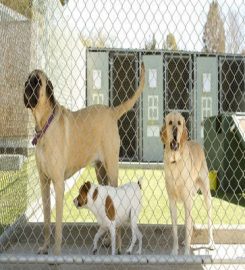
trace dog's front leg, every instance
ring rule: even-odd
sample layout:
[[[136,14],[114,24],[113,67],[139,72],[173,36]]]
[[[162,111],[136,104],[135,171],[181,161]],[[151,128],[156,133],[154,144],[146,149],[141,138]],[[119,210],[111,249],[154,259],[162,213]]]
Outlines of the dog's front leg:
[[[60,255],[61,251],[62,237],[62,225],[63,209],[64,189],[64,179],[62,178],[57,178],[54,182],[55,193],[56,207],[56,214],[55,233],[55,240],[54,255]]]
[[[48,179],[40,173],[40,179],[41,191],[43,208],[44,218],[44,242],[43,246],[39,249],[38,254],[48,254],[48,250],[50,243],[50,236],[51,232],[50,225],[50,180]]]
[[[189,255],[190,253],[190,248],[192,233],[193,229],[192,216],[191,214],[192,210],[193,202],[192,198],[190,198],[184,202],[185,208],[185,255]]]
[[[179,247],[178,240],[177,221],[177,208],[176,201],[171,199],[169,199],[170,211],[172,223],[173,237],[173,244],[172,255],[178,255],[178,251]]]

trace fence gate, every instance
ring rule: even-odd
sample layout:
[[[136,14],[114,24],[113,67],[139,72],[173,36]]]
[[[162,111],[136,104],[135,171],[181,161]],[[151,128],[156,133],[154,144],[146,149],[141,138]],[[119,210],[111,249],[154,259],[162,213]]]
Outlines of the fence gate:
[[[108,52],[90,52],[87,56],[87,62],[88,68],[86,69],[87,73],[87,99],[88,105],[99,104],[109,105],[109,61]]]
[[[173,111],[177,111],[183,114],[185,118],[190,137],[193,138],[194,124],[194,99],[193,82],[192,78],[193,74],[193,64],[192,60],[191,55],[180,55],[178,56],[165,54],[165,59],[165,93],[165,107],[166,113]]]
[[[111,105],[116,106],[124,102],[133,95],[137,87],[138,79],[139,62],[137,53],[115,52],[110,53],[110,89]],[[121,160],[126,161],[135,161],[139,159],[139,154],[140,150],[139,143],[140,145],[139,138],[140,133],[139,130],[139,126],[140,106],[138,101],[136,103],[131,110],[130,110],[121,117],[118,122],[119,129],[119,133],[121,141],[120,153],[119,155]]]
[[[161,161],[163,158],[163,149],[162,144],[159,138],[160,130],[162,125],[163,115],[163,95],[164,91],[163,86],[163,59],[162,55],[143,55],[143,61],[145,65],[146,71],[146,83],[143,95],[143,160],[147,162],[148,161]]]
[[[196,128],[197,132],[197,140],[203,144],[204,136],[204,123],[205,119],[209,118],[209,117],[218,115],[218,61],[217,57],[197,57],[197,61],[196,65],[197,65],[196,71],[197,81],[197,102],[196,106],[201,110],[196,110],[197,118],[196,122],[197,126]]]

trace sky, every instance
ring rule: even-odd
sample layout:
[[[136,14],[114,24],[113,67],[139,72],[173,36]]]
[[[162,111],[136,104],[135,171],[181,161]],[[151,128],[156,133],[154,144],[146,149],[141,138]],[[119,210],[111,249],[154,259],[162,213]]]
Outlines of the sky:
[[[72,30],[74,34],[81,33],[86,36],[94,36],[100,31],[111,40],[115,40],[114,47],[125,48],[144,48],[146,40],[151,40],[154,33],[158,48],[162,48],[165,39],[168,33],[174,33],[178,47],[183,50],[190,50],[199,51],[203,48],[202,38],[204,25],[205,25],[211,0],[189,0],[151,0],[153,1],[145,0],[142,1],[138,0],[92,0],[87,1],[69,0],[68,4],[64,7],[58,6],[61,12],[57,17],[57,21],[61,20],[65,20],[68,28]],[[237,17],[240,17],[241,28],[245,36],[245,0],[220,0],[219,3],[223,20],[226,21],[228,10],[230,9],[237,13]]]
[[[59,89],[57,96],[61,103],[71,108],[78,108],[85,106],[86,94],[86,55],[85,47],[81,44],[80,36],[93,37],[101,31],[107,40],[113,41],[113,45],[109,42],[109,47],[129,49],[134,49],[145,48],[145,42],[151,40],[154,33],[157,43],[157,48],[161,49],[168,33],[173,33],[176,39],[177,45],[179,50],[195,51],[202,51],[203,45],[202,39],[204,26],[206,22],[209,6],[212,0],[193,0],[189,1],[185,0],[116,0],[70,0],[63,8],[58,0],[50,0],[44,3],[48,3],[48,10],[46,14],[47,30],[48,35],[43,35],[43,49],[38,48],[37,51],[40,51],[40,68],[44,68],[48,74],[54,81],[57,89]],[[245,37],[245,0],[219,0],[223,20],[225,21],[229,10],[237,12],[237,17],[240,18],[241,28]],[[245,40],[243,40],[243,48],[245,48]],[[35,0],[38,6],[39,0]]]

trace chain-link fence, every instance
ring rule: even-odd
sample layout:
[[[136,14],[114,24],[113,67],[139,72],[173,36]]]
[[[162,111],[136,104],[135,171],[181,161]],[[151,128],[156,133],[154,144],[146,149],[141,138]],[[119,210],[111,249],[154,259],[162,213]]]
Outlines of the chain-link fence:
[[[0,84],[1,107],[0,112],[0,262],[3,267],[20,263],[89,264],[119,267],[123,265],[196,264],[202,266],[209,264],[235,264],[234,269],[240,269],[245,263],[245,115],[245,4],[243,0],[193,1],[180,0],[164,1],[135,1],[21,0],[0,0],[0,57],[1,61]],[[142,251],[133,250],[131,255],[125,255],[133,237],[140,241],[142,233]],[[172,235],[176,201],[178,205],[177,217],[179,249],[176,253],[176,236]],[[103,238],[96,248],[94,241],[99,222],[101,234],[107,227],[110,237]],[[105,244],[113,245],[113,230],[116,226],[116,245],[123,255],[111,255],[112,249]],[[210,208],[212,212],[211,221],[215,246],[207,245],[209,228]],[[199,147],[183,139],[186,125],[189,139],[196,141],[205,150],[205,160]],[[188,253],[188,235],[191,235],[191,249]],[[120,187],[116,190],[97,182]],[[211,189],[212,203],[207,203]],[[88,209],[76,209],[85,204]],[[167,115],[172,119],[165,122]],[[194,227],[189,217],[190,211]]]

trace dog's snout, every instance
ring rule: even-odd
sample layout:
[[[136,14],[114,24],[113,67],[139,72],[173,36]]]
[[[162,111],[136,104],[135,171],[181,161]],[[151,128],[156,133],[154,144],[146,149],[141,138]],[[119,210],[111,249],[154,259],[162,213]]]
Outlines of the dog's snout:
[[[76,197],[73,201],[74,204],[77,208],[78,206],[78,201]]]
[[[36,104],[37,106],[39,95],[39,91],[42,84],[41,83],[41,79],[36,75],[30,75],[28,79],[25,83],[24,90],[24,105],[28,108],[35,108]]]
[[[176,126],[174,126],[173,129],[173,138],[176,142],[177,140],[177,136],[178,130]]]
[[[78,208],[82,207],[82,206],[77,197],[73,200],[74,205]]]
[[[178,128],[175,126],[173,126],[172,132],[173,138],[171,142],[170,141],[170,146],[171,150],[176,151],[178,150],[179,146],[179,144],[177,140],[178,134]]]

